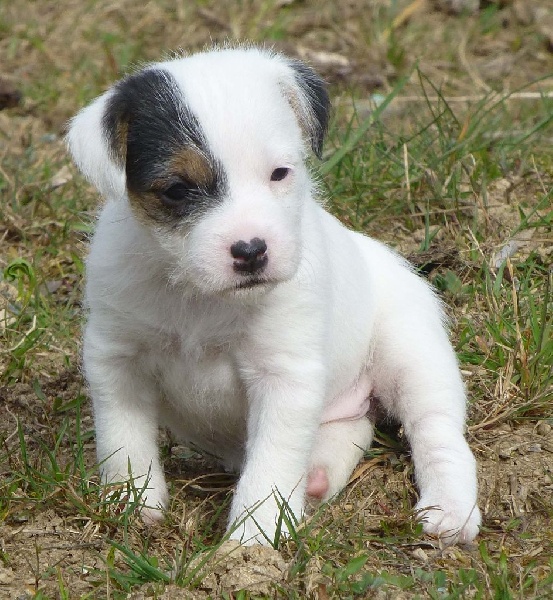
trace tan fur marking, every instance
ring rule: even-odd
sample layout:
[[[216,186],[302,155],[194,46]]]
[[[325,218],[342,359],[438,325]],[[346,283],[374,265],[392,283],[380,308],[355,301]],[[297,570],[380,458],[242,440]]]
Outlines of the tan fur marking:
[[[168,223],[172,220],[170,215],[159,199],[157,192],[161,192],[174,182],[175,177],[179,177],[200,187],[207,187],[213,182],[214,174],[212,167],[206,158],[194,148],[186,147],[174,155],[169,162],[165,177],[160,177],[152,181],[151,190],[142,192],[133,192],[129,190],[129,201],[137,219],[143,224],[148,225],[153,221],[157,223]]]
[[[124,166],[126,158],[127,139],[128,129],[128,123],[125,121],[119,121],[116,126],[115,132],[116,150],[116,155],[117,161],[120,165]]]
[[[129,191],[128,196],[131,207],[135,216],[140,223],[147,226],[152,224],[152,221],[156,223],[165,222],[167,221],[167,213],[156,194],[151,192],[137,193],[133,193]]]
[[[196,184],[200,187],[205,187],[213,182],[214,174],[211,166],[205,156],[192,147],[186,147],[174,155],[169,164],[169,169],[172,176],[177,175],[190,182]]]
[[[306,138],[310,138],[311,134],[311,124],[309,121],[309,116],[301,99],[297,91],[284,83],[282,83],[280,87],[285,98],[289,104],[293,111],[303,134]]]

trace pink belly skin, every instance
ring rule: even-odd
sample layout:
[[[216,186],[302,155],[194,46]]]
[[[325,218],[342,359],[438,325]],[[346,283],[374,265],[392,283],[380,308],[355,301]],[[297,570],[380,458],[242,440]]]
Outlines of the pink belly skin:
[[[363,418],[367,415],[371,406],[371,399],[370,397],[372,385],[368,374],[364,371],[356,382],[350,388],[333,399],[333,400],[326,408],[323,413],[321,421],[321,425],[339,421],[351,421]],[[314,466],[308,474],[306,495],[316,500],[321,500],[326,496],[329,489],[329,481],[327,472],[325,468]]]
[[[336,397],[325,409],[322,416],[321,424],[337,421],[354,420],[361,418],[367,415],[370,405],[370,396],[372,385],[368,375],[365,370],[352,387]]]

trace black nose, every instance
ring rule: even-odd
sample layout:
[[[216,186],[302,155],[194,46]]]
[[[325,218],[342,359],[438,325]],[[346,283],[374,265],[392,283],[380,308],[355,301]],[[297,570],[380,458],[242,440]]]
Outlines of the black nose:
[[[233,267],[236,272],[247,274],[252,274],[265,268],[268,261],[267,250],[267,246],[264,240],[257,238],[252,238],[249,243],[242,240],[235,242],[230,248],[230,252],[234,260]]]

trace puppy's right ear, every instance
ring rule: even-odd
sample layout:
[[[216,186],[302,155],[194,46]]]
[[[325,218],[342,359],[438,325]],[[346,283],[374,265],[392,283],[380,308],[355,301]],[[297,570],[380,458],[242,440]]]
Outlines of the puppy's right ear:
[[[322,158],[323,143],[328,127],[330,112],[330,101],[326,85],[319,75],[308,65],[298,60],[287,59],[287,64],[291,69],[294,77],[291,94],[288,94],[290,102],[298,117],[300,124],[310,141],[312,150],[318,158]]]
[[[66,139],[69,150],[76,164],[83,174],[98,190],[104,197],[113,198],[118,198],[124,195],[126,186],[125,163],[126,132],[124,126],[114,118],[112,102],[114,91],[110,90],[98,98],[82,110],[70,121],[68,133]]]

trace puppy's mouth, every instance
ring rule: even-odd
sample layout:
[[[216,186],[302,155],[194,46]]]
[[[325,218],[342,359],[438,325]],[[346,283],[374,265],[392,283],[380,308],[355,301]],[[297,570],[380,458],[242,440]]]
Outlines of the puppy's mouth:
[[[242,281],[237,282],[225,290],[226,293],[232,295],[249,295],[249,293],[254,293],[255,295],[262,294],[271,289],[279,282],[272,279],[253,276]]]
[[[237,283],[234,288],[236,290],[245,290],[266,285],[271,282],[266,279],[257,278],[253,278]]]

